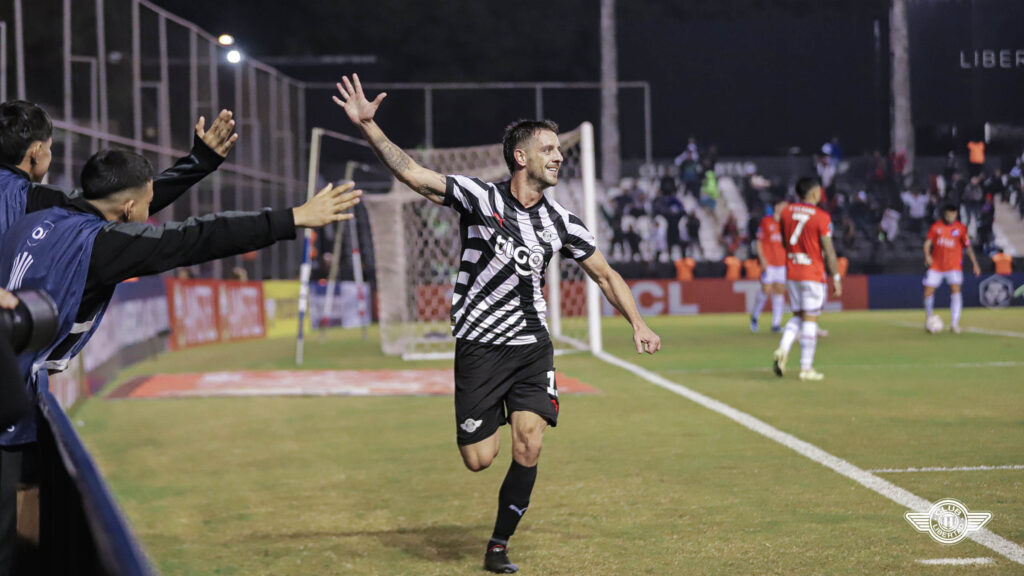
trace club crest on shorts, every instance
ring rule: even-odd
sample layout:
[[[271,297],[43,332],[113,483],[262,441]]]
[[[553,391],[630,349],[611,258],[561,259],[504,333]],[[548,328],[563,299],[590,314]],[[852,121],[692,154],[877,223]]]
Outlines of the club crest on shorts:
[[[482,419],[480,420],[474,420],[471,418],[467,418],[463,423],[458,426],[467,433],[472,433],[476,431],[483,423]]]
[[[988,512],[969,512],[964,504],[954,499],[944,499],[937,502],[926,512],[909,512],[905,514],[905,519],[920,532],[926,532],[936,541],[943,544],[954,544],[964,539],[970,532],[979,530],[991,519],[992,514]]]

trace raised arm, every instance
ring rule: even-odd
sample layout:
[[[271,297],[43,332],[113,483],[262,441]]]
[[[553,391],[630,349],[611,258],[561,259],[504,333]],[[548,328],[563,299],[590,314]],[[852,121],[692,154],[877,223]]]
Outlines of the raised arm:
[[[824,235],[820,237],[820,242],[823,250],[827,272],[833,278],[833,296],[840,297],[842,293],[842,289],[841,278],[839,274],[838,261],[831,235]]]
[[[660,337],[648,327],[638,311],[630,289],[621,276],[608,263],[600,251],[596,249],[591,256],[579,263],[581,267],[597,284],[607,299],[627,320],[633,328],[634,334],[634,341],[637,353],[647,352],[652,355],[661,348]]]
[[[238,140],[238,134],[234,132],[235,122],[231,110],[221,110],[208,131],[205,127],[205,117],[201,116],[195,126],[195,135],[192,149],[188,155],[179,159],[173,166],[157,175],[153,182],[154,196],[150,206],[150,213],[154,214],[170,205],[191,187],[213,172],[219,167]]]
[[[154,196],[150,206],[150,214],[154,214],[170,205],[192,186],[200,181],[218,168],[238,139],[238,134],[233,132],[235,124],[231,110],[222,110],[209,129],[205,131],[205,117],[200,117],[195,126],[195,135],[192,149],[188,155],[178,159],[174,165],[156,176],[153,181]],[[26,213],[68,205],[81,195],[79,191],[46,184],[32,184],[27,194]]]
[[[361,131],[369,144],[385,167],[400,181],[432,202],[439,204],[443,203],[446,187],[446,179],[443,175],[418,165],[410,156],[388,139],[374,120],[375,113],[387,94],[382,92],[373,101],[369,101],[364,94],[358,75],[353,74],[352,81],[345,75],[337,86],[340,97],[334,95],[333,100],[339,106],[344,109],[349,118]]]

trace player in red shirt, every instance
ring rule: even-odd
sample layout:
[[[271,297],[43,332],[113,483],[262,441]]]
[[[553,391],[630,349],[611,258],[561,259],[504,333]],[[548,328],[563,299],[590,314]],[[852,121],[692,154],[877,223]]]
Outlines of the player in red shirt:
[[[943,208],[942,219],[934,223],[928,233],[924,246],[925,263],[928,267],[923,283],[926,314],[926,320],[933,315],[935,289],[945,280],[951,287],[950,307],[951,311],[951,330],[955,333],[960,334],[959,322],[963,306],[961,288],[963,282],[962,261],[962,253],[965,248],[972,263],[974,275],[979,276],[981,271],[969,239],[966,226],[957,220],[958,210],[956,204],[946,204]]]
[[[779,221],[783,209],[789,204],[785,201],[780,200],[770,207],[768,212],[761,220],[755,243],[757,256],[763,271],[761,277],[761,291],[757,293],[751,314],[750,327],[752,332],[758,332],[759,318],[770,296],[772,303],[772,332],[780,332],[782,317],[785,307],[786,258]]]
[[[833,296],[840,297],[842,289],[837,260],[832,241],[830,215],[816,207],[821,197],[822,188],[814,178],[801,178],[796,185],[796,190],[801,202],[788,205],[781,213],[780,222],[786,258],[787,290],[794,315],[785,326],[779,348],[774,353],[774,372],[781,377],[784,373],[789,351],[799,334],[801,345],[801,380],[822,380],[825,376],[812,368],[818,333],[817,319],[823,308],[827,284],[825,272],[826,266],[833,279]]]

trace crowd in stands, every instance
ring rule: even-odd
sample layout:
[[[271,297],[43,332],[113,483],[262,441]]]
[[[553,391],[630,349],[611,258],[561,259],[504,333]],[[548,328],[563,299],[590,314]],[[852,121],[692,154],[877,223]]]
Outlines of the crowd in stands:
[[[993,254],[1000,250],[993,233],[997,203],[1024,218],[1024,154],[1016,160],[1011,171],[986,170],[983,157],[980,162],[975,149],[966,161],[950,151],[944,166],[922,182],[909,183],[903,175],[907,160],[903,154],[877,152],[850,161],[844,160],[838,137],[832,139],[808,160],[803,156],[799,175],[815,170],[824,188],[821,206],[832,215],[837,253],[857,262],[881,261],[895,253],[910,258],[920,254],[925,235],[946,202],[961,206],[961,217],[980,253]],[[761,175],[752,163],[738,171],[734,162],[721,171],[716,147],[702,149],[692,137],[683,152],[672,162],[648,168],[644,176],[623,178],[618,188],[610,189],[602,212],[612,231],[610,256],[616,262],[672,262],[689,257],[697,261],[721,261],[730,255],[742,260],[753,257],[752,243],[760,220],[776,199],[792,196],[785,177]]]

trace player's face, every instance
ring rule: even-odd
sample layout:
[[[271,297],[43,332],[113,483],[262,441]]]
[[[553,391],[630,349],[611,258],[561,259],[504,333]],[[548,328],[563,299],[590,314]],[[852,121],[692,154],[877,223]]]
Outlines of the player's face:
[[[47,173],[51,163],[52,155],[51,151],[52,141],[52,137],[46,141],[37,141],[32,144],[29,153],[31,156],[31,160],[28,172],[31,181],[37,183],[42,182]]]
[[[547,186],[553,186],[557,184],[559,170],[563,160],[557,135],[553,132],[548,130],[539,130],[525,148],[527,175],[532,179],[542,182]]]
[[[957,217],[957,211],[953,210],[943,211],[943,219],[947,224],[951,224],[955,222]]]

